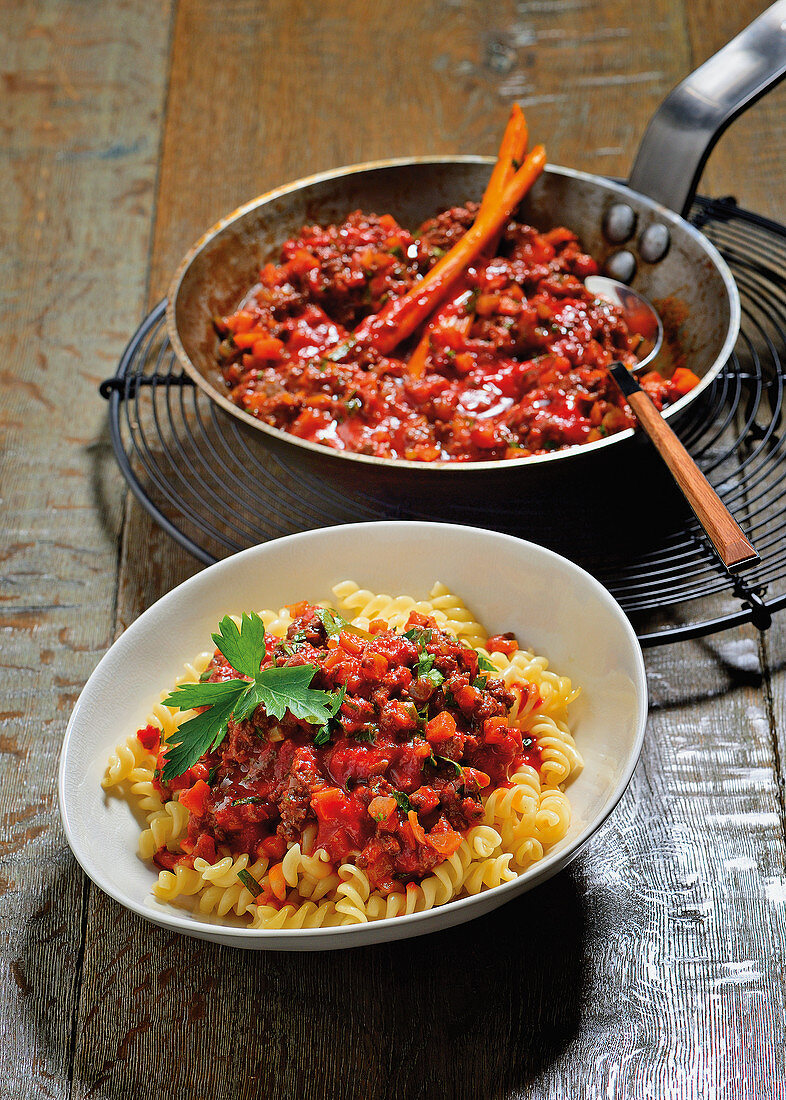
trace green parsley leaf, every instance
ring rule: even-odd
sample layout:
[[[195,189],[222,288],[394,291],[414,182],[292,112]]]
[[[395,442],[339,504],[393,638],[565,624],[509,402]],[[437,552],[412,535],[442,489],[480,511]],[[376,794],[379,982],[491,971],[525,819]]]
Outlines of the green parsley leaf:
[[[392,790],[391,795],[396,802],[399,808],[405,814],[414,809],[408,796],[403,792],[396,790]]]
[[[485,671],[497,673],[499,671],[490,659],[481,654],[478,654],[478,662],[479,668]]]
[[[185,683],[177,686],[163,701],[165,705],[185,710],[203,706],[211,706],[228,698],[237,699],[249,685],[248,681],[239,679],[232,679],[216,683]]]
[[[210,769],[207,782],[209,786],[213,786],[215,779],[217,773],[220,765],[216,765]]]
[[[205,753],[216,748],[223,740],[227,731],[227,725],[237,701],[236,695],[214,703],[208,709],[181,725],[175,734],[180,740],[179,744],[167,747],[165,764],[162,773],[162,779],[165,784],[181,775]],[[240,681],[241,688],[245,681]]]
[[[315,665],[308,664],[299,666],[270,667],[259,674],[254,685],[260,700],[269,715],[281,720],[288,709],[295,718],[322,725],[332,714],[329,706],[333,701],[333,694],[325,691],[309,689],[309,685],[317,670]]]
[[[244,676],[253,677],[259,672],[261,664],[265,657],[265,632],[264,623],[258,615],[242,613],[240,629],[230,616],[224,616],[219,625],[219,632],[212,634],[213,641],[232,667]]]
[[[371,640],[373,635],[359,627],[355,626],[345,619],[341,613],[331,608],[318,608],[317,613],[326,631],[328,637],[338,634],[344,631],[363,638],[367,640]]]
[[[250,796],[235,800],[229,804],[233,807],[242,806],[252,804],[259,804],[263,802],[263,798],[256,796]]]
[[[229,719],[241,720],[248,717],[259,706],[263,706],[267,715],[280,720],[288,710],[295,718],[323,726],[338,710],[344,694],[311,689],[310,684],[317,670],[314,664],[260,669],[265,656],[265,626],[259,615],[243,613],[240,630],[228,615],[221,621],[218,633],[212,636],[217,646],[240,676],[218,683],[181,684],[165,700],[165,704],[183,709],[207,707],[204,711],[181,725],[176,734],[179,743],[168,745],[162,776],[165,783],[181,775],[206,752],[216,748],[225,737]]]
[[[477,689],[483,690],[486,689],[488,680],[487,676],[483,675],[479,675],[471,682],[471,686]]]
[[[260,884],[247,870],[244,869],[237,872],[237,877],[246,888],[256,897],[263,893],[263,888]]]

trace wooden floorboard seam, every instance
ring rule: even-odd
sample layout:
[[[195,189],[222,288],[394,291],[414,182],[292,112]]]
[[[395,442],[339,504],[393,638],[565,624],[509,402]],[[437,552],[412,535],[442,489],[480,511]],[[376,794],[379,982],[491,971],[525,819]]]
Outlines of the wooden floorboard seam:
[[[786,792],[784,772],[784,762],[781,757],[775,708],[770,671],[770,655],[767,635],[762,633],[760,641],[760,661],[763,673],[762,682],[762,690],[770,733],[770,740],[773,756],[776,786],[784,843],[784,848],[786,852]]]
[[[67,1081],[69,1100],[74,1096],[74,1075],[79,1029],[81,998],[83,985],[84,963],[86,951],[87,930],[89,918],[90,895],[92,887],[91,880],[83,873],[82,895],[80,919],[80,938],[74,970],[74,994],[72,1000],[72,1014],[69,1035]]]
[[[172,80],[175,29],[180,0],[173,0],[170,5],[169,24],[167,34],[167,64],[158,141],[158,152],[153,187],[153,195],[149,231],[143,301],[143,315],[147,314],[154,304],[150,300],[156,225],[158,214],[163,161],[163,149],[166,138],[166,125]],[[125,536],[125,519],[120,543]]]

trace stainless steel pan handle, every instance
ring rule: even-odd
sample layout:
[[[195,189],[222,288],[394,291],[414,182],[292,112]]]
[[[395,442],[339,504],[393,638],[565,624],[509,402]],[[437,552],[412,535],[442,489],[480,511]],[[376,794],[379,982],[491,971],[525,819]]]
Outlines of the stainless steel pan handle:
[[[718,138],[732,121],[786,75],[786,0],[778,0],[742,32],[671,91],[650,122],[638,151],[628,183],[633,190],[646,195],[684,216],[689,208],[706,161]]]

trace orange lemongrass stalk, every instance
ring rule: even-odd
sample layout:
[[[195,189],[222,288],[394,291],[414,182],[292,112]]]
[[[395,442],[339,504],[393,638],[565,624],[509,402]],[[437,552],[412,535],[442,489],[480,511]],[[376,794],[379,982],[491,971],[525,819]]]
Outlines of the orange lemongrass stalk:
[[[500,200],[505,188],[512,178],[526,153],[528,142],[528,127],[523,111],[516,102],[511,109],[511,114],[500,145],[498,156],[478,212],[478,217]],[[409,374],[414,378],[422,378],[425,374],[430,348],[431,335],[435,328],[447,322],[467,336],[472,324],[472,314],[462,318],[451,316],[458,299],[469,290],[466,275],[459,279],[449,300],[442,305],[436,316],[430,320],[421,338],[408,361]],[[498,238],[490,243],[485,252],[492,253],[498,242]]]

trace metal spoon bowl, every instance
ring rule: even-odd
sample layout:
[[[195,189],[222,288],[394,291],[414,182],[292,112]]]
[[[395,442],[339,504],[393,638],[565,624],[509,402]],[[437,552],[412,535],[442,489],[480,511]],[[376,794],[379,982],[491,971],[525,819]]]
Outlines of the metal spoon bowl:
[[[589,293],[597,298],[610,303],[620,309],[629,330],[643,339],[638,352],[639,362],[631,369],[633,373],[637,373],[657,356],[664,338],[663,326],[659,314],[651,303],[642,295],[623,283],[609,277],[598,275],[591,275],[585,279],[584,284]]]

